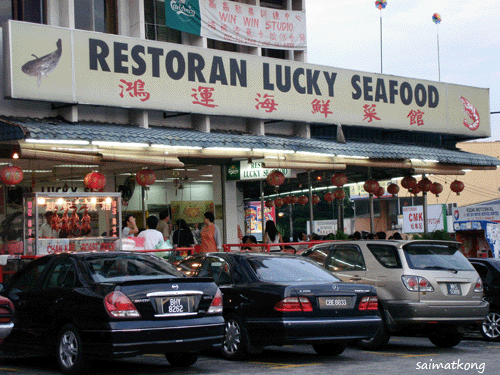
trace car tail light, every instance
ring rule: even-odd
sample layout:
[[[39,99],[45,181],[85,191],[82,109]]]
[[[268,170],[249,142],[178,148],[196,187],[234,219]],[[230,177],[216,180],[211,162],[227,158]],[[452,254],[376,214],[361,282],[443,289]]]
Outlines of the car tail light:
[[[13,303],[9,300],[4,300],[6,301],[2,301],[2,305],[0,305],[0,323],[9,323],[12,319],[13,318],[15,309]]]
[[[359,304],[358,309],[358,310],[362,311],[367,310],[378,310],[378,298],[375,296],[367,296],[362,298]]]
[[[218,288],[217,291],[207,311],[207,314],[219,314],[223,312],[223,297],[221,292]]]
[[[430,282],[426,279],[422,277],[414,276],[402,276],[402,280],[407,290],[414,292],[432,292],[435,290],[434,289]]]
[[[476,284],[474,288],[474,292],[481,293],[483,292],[483,284],[481,278],[478,278],[476,282]]]
[[[312,305],[308,298],[304,297],[287,297],[282,300],[275,305],[275,310],[282,312],[298,312],[302,311],[305,312],[309,312],[313,311]]]
[[[106,310],[111,317],[118,318],[140,318],[140,314],[133,303],[131,301],[123,292],[119,291],[115,291],[108,294],[104,299],[104,303]]]

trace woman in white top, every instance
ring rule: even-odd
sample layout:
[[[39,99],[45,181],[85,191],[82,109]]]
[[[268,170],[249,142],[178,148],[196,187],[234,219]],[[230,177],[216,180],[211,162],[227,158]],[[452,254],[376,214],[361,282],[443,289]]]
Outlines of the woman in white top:
[[[282,236],[278,231],[273,220],[270,220],[266,221],[265,229],[264,244],[269,244],[273,243],[275,244],[279,243],[283,243]],[[282,250],[282,246],[270,246],[270,251],[280,251]]]
[[[122,230],[122,238],[133,237],[139,232],[138,227],[137,228],[135,217],[131,214],[129,214],[124,217],[124,226]]]

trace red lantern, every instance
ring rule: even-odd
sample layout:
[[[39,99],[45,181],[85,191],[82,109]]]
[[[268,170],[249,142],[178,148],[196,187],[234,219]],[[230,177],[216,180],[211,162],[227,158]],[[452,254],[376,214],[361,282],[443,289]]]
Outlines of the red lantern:
[[[14,166],[5,166],[0,172],[0,179],[4,185],[15,185],[20,183],[23,179],[23,172],[20,167]]]
[[[438,183],[439,182],[434,182],[431,187],[430,191],[438,197],[441,192],[443,191],[443,187],[442,184]]]
[[[308,197],[304,195],[303,195],[298,198],[298,203],[302,205],[304,205],[308,203]]]
[[[266,179],[269,184],[273,186],[278,186],[282,185],[285,181],[285,177],[283,173],[277,170],[275,170],[268,174],[267,179]]]
[[[293,195],[291,196],[290,197],[290,203],[292,204],[296,204],[298,201],[299,200],[297,196]]]
[[[392,183],[388,185],[387,190],[388,193],[394,196],[394,195],[398,194],[400,189],[398,185],[396,184]]]
[[[312,203],[315,205],[319,203],[320,201],[320,197],[317,195],[313,195],[312,198]]]
[[[378,182],[376,180],[370,179],[365,182],[363,187],[366,192],[374,194],[379,188],[380,187]]]
[[[291,200],[290,196],[287,196],[283,198],[283,203],[286,204],[291,204]]]
[[[149,169],[142,169],[136,173],[136,180],[139,185],[144,186],[148,186],[154,184],[156,177],[154,171],[153,171]]]
[[[401,181],[401,186],[406,189],[414,188],[417,186],[417,182],[415,178],[411,176],[405,176]]]
[[[336,172],[332,177],[331,180],[332,185],[340,187],[346,184],[347,182],[347,177],[344,173],[340,172]]]
[[[419,187],[418,186],[414,186],[416,187],[410,188],[408,190],[411,194],[418,195],[421,191]]]
[[[458,180],[454,180],[450,185],[450,189],[457,194],[457,195],[464,190],[464,183]]]
[[[432,182],[427,178],[423,178],[423,179],[419,181],[417,185],[420,190],[424,192],[426,192],[430,191],[432,186]]]
[[[279,198],[277,198],[274,200],[274,204],[276,207],[280,207],[283,206],[284,202],[283,203],[283,199]]]
[[[332,202],[335,198],[335,197],[334,193],[330,192],[329,192],[324,195],[324,200],[328,202]]]
[[[345,193],[343,188],[339,188],[334,191],[334,193],[335,199],[340,200],[344,199],[345,197]]]
[[[274,205],[274,201],[272,200],[268,200],[265,202],[265,206],[268,208],[272,208]]]
[[[378,197],[380,198],[381,197],[385,194],[385,189],[383,187],[379,187],[373,194]]]
[[[106,183],[106,179],[104,175],[100,173],[96,172],[92,172],[87,174],[84,178],[84,185],[89,188],[93,190],[99,190],[103,189]]]

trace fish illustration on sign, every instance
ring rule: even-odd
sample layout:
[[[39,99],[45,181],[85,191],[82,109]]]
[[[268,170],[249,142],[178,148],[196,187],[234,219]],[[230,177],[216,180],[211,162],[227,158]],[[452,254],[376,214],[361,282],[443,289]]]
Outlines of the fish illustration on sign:
[[[22,71],[29,76],[33,76],[38,78],[37,82],[37,86],[40,87],[42,77],[46,76],[55,69],[59,61],[62,54],[62,41],[60,38],[56,43],[57,49],[53,52],[39,58],[36,55],[32,54],[36,59],[26,62],[22,67]]]
[[[472,123],[468,123],[467,119],[463,119],[463,125],[469,129],[473,131],[478,129],[480,124],[480,117],[478,112],[476,108],[465,98],[461,96],[460,95],[460,99],[463,105],[465,112],[470,118],[470,119],[474,121]]]

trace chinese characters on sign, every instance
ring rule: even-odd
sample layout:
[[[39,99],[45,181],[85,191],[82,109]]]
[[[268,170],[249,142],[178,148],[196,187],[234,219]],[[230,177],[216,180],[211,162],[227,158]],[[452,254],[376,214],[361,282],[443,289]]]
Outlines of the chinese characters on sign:
[[[333,112],[329,111],[330,101],[331,100],[322,100],[314,99],[311,104],[312,106],[312,113],[314,114],[319,113],[325,115],[325,119],[328,115],[329,114],[333,114]]]
[[[191,95],[195,100],[191,103],[213,108],[218,107],[218,105],[212,103],[215,101],[212,98],[213,93],[215,90],[214,88],[208,87],[199,86],[197,89],[193,89],[191,90],[195,93]],[[198,97],[199,94],[199,99]]]
[[[117,85],[122,89],[119,95],[122,99],[124,96],[124,91],[128,93],[130,97],[135,97],[139,98],[142,102],[146,101],[150,98],[150,94],[144,90],[145,85],[144,81],[139,79],[133,82],[129,82],[121,78],[120,81],[123,85]]]
[[[276,107],[279,105],[276,103],[273,95],[264,94],[262,97],[262,95],[257,93],[257,98],[254,99],[259,103],[254,107],[258,110],[261,108],[266,110],[265,111],[265,112],[270,113],[274,111],[278,111]]]
[[[410,125],[415,125],[416,123],[418,127],[419,126],[424,125],[424,121],[423,118],[424,112],[423,112],[419,110],[415,111],[416,110],[411,110],[408,115],[407,117],[410,118]]]
[[[370,104],[366,104],[363,106],[364,110],[364,117],[362,121],[368,120],[367,121],[367,122],[371,122],[374,120],[381,120],[381,118],[377,117],[376,106],[375,104],[369,105]]]

